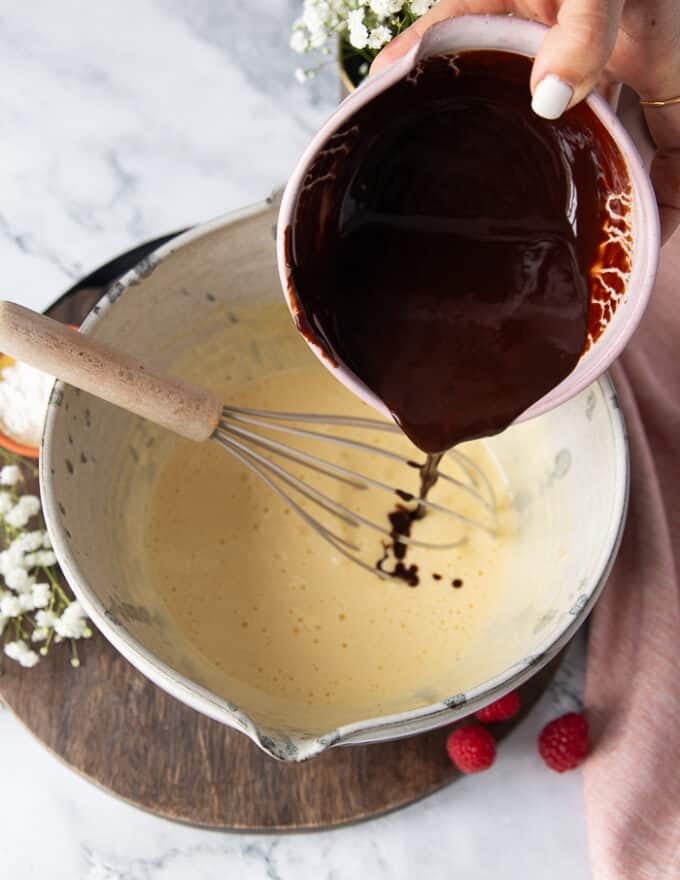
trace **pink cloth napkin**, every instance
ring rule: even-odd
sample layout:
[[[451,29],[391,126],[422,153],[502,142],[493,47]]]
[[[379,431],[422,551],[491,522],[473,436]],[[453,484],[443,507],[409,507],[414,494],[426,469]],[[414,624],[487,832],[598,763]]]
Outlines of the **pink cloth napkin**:
[[[652,302],[634,339],[612,373],[628,425],[631,455],[631,493],[628,520],[618,559],[591,621],[586,685],[586,708],[591,726],[592,752],[583,769],[590,854],[594,880],[678,880],[680,876],[680,231],[664,248]]]

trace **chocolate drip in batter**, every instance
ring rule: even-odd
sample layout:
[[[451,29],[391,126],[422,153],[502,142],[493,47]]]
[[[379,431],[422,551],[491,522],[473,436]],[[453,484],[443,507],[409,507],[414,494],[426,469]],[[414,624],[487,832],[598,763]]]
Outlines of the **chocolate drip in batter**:
[[[408,546],[399,539],[410,536],[413,522],[420,516],[420,507],[409,509],[402,505],[398,505],[388,516],[391,527],[391,542],[383,545],[384,553],[380,560],[375,564],[378,570],[395,578],[405,581],[409,586],[414,587],[419,584],[418,566],[414,564],[408,565],[403,561],[406,555]],[[395,564],[393,569],[388,569],[384,567],[391,555],[395,558]]]

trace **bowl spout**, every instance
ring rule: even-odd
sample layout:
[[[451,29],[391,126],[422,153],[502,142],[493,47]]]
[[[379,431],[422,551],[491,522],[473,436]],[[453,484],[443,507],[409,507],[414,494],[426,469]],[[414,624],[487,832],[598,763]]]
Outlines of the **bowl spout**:
[[[340,738],[339,734],[335,731],[318,736],[303,732],[286,732],[271,730],[260,730],[255,728],[251,735],[254,742],[267,754],[277,760],[292,763],[298,763],[317,756],[338,743]]]

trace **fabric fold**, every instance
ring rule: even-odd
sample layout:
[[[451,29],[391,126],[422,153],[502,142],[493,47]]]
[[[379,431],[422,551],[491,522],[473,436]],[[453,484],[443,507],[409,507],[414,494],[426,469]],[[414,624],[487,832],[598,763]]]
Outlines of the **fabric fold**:
[[[628,427],[631,458],[631,490],[629,512],[621,548],[610,579],[593,614],[590,628],[585,701],[591,727],[592,751],[584,766],[584,785],[590,854],[594,880],[678,880],[680,876],[680,582],[677,575],[680,570],[680,235],[676,234],[664,249],[653,297],[638,332],[612,373]]]

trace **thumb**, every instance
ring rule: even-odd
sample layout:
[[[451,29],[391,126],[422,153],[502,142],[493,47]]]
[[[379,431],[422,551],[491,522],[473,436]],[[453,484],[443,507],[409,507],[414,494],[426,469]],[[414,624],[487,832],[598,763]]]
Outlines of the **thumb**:
[[[531,77],[532,109],[540,116],[550,119],[558,118],[566,109],[582,100],[595,86],[612,52],[616,39],[623,7],[623,0],[565,0],[559,10],[556,23],[546,34],[534,63]]]

